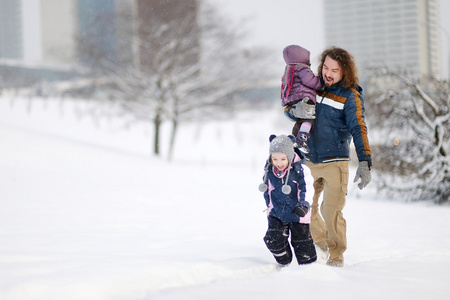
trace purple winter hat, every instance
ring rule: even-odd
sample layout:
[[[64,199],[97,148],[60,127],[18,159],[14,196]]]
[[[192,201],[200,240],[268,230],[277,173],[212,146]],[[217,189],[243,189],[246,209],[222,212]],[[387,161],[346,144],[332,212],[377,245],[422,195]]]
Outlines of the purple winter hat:
[[[303,63],[303,64],[310,65],[310,51],[298,45],[290,45],[286,47],[285,47],[283,51],[283,57],[287,65],[288,64]]]

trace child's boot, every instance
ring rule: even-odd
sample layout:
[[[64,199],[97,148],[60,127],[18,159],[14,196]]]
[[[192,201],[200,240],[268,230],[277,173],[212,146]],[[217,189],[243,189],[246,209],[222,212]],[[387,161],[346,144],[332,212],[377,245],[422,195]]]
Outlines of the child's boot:
[[[297,134],[296,141],[298,149],[304,153],[309,153],[309,148],[307,144],[309,137],[309,133],[304,132],[300,132]]]

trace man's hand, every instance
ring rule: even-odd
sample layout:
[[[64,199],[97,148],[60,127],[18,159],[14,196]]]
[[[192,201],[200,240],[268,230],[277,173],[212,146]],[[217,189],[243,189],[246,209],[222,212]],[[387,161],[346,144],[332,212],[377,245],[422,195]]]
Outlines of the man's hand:
[[[356,172],[356,175],[353,182],[355,183],[357,182],[360,177],[361,179],[361,180],[358,186],[360,189],[361,190],[368,185],[368,184],[371,180],[371,175],[369,166],[368,161],[361,161],[360,163],[359,161],[359,166]]]

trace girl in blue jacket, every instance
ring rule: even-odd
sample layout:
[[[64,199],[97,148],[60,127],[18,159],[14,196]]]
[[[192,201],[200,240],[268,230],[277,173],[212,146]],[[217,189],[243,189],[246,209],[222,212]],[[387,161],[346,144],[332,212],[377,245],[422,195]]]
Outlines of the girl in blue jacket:
[[[267,247],[279,264],[283,266],[290,264],[293,256],[291,244],[298,264],[307,264],[316,261],[317,257],[309,227],[310,219],[310,205],[314,193],[313,184],[313,178],[308,167],[300,162],[303,158],[295,143],[295,137],[283,135],[278,136],[270,135],[269,159],[266,164],[263,182],[259,188],[263,193],[267,207],[268,227],[264,240]]]

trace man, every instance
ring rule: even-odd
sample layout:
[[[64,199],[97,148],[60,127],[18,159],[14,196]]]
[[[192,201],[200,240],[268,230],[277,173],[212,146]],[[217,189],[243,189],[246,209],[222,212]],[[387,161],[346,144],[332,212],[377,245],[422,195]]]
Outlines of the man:
[[[350,143],[353,138],[359,164],[354,182],[361,180],[358,185],[361,190],[370,182],[371,155],[364,116],[364,105],[356,69],[353,57],[345,50],[334,46],[322,52],[319,69],[324,85],[324,90],[318,91],[315,110],[316,116],[314,128],[311,133],[308,143],[310,150],[306,164],[311,170],[314,180],[315,193],[311,210],[311,233],[316,245],[324,251],[330,251],[327,265],[339,267],[343,267],[344,261],[343,254],[347,247],[346,232],[346,223],[342,211],[345,205],[349,173],[349,161]],[[319,215],[319,195],[324,193]],[[310,111],[314,108],[309,106]]]

